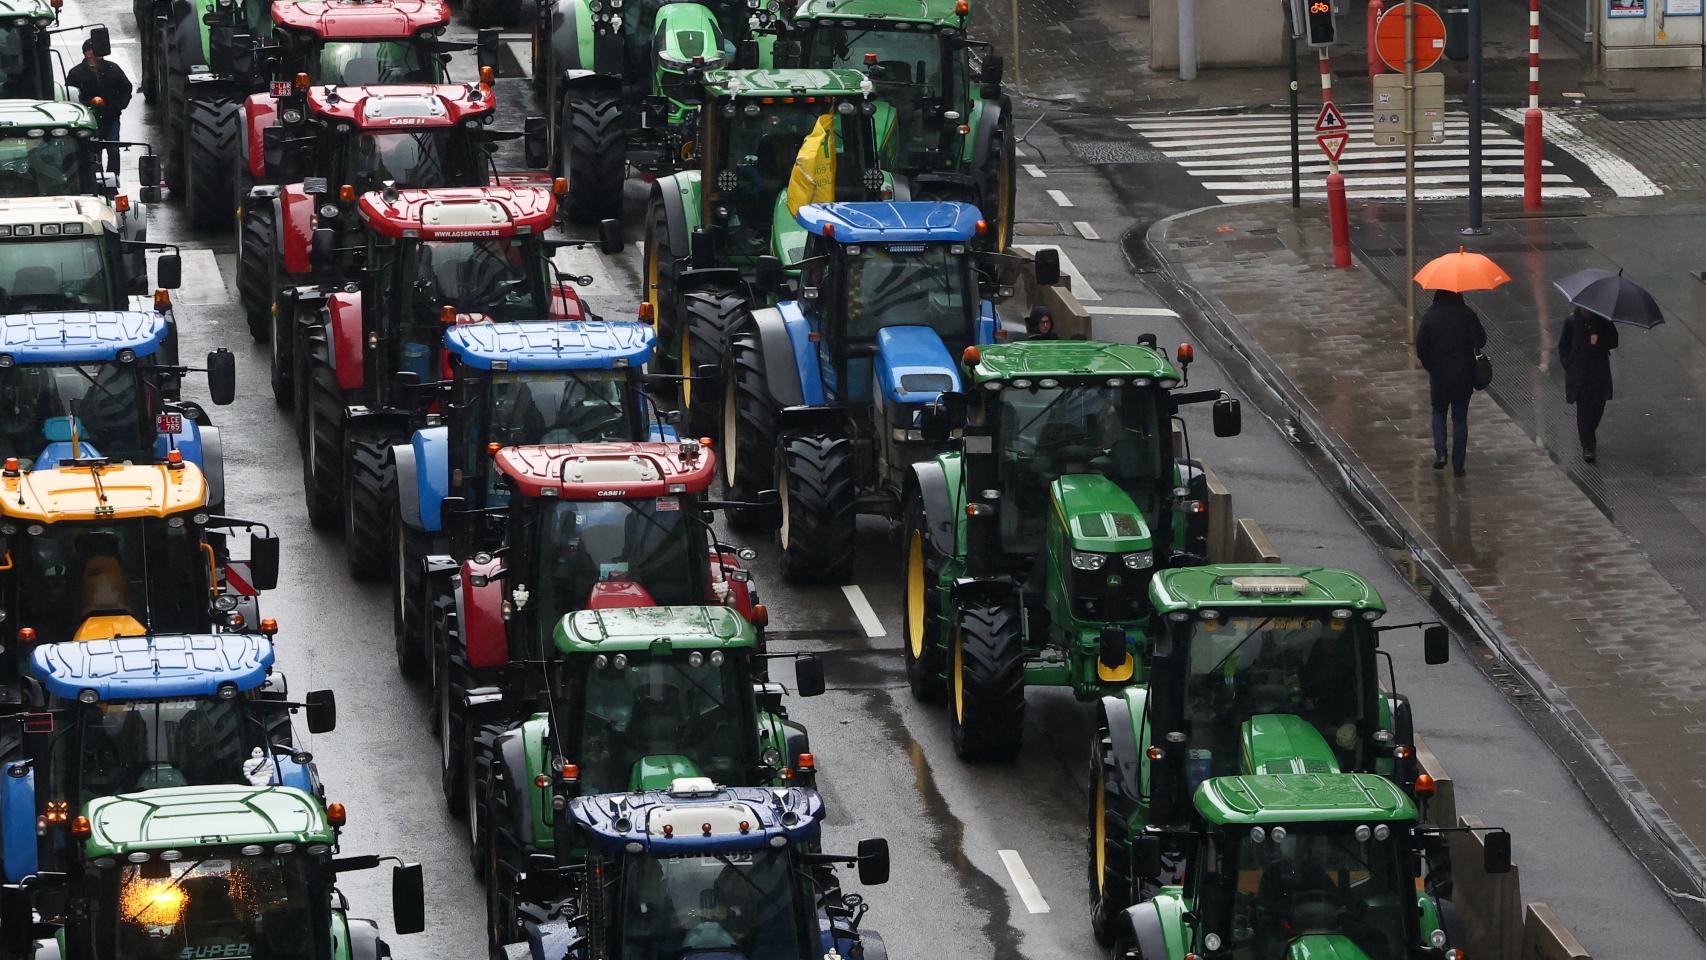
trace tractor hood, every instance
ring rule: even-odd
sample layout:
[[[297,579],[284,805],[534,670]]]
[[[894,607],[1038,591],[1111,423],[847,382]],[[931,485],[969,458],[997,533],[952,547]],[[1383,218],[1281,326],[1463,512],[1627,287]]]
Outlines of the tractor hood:
[[[937,333],[927,326],[897,326],[880,329],[876,337],[877,349],[876,371],[884,397],[889,401],[902,404],[918,404],[934,402],[945,391],[960,390],[960,381],[954,361]]]
[[[631,769],[629,790],[636,793],[654,790],[666,790],[678,779],[702,777],[700,771],[690,758],[680,755],[659,754],[646,756],[637,761]]]
[[[1250,718],[1241,727],[1241,755],[1243,772],[1256,775],[1341,773],[1337,758],[1318,730],[1313,725],[1299,717],[1287,714],[1262,714]]]
[[[1073,549],[1084,552],[1107,553],[1131,553],[1153,549],[1152,532],[1129,495],[1110,479],[1096,474],[1070,474],[1056,479],[1052,485],[1052,498],[1067,526]]]
[[[1286,953],[1287,960],[1368,960],[1367,954],[1346,936],[1337,934],[1315,934],[1299,937],[1291,942]]]
[[[654,48],[665,69],[681,70],[694,65],[696,57],[703,69],[715,69],[723,66],[725,59],[722,34],[715,16],[707,7],[696,3],[675,2],[666,4],[657,11],[654,32]]]

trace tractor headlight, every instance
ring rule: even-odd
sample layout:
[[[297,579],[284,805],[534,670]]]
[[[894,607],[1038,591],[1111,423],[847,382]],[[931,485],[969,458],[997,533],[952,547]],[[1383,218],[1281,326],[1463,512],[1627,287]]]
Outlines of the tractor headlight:
[[[234,610],[238,604],[238,599],[235,595],[227,594],[222,594],[214,598],[213,605],[214,609],[222,613]]]
[[[293,107],[284,109],[281,113],[281,119],[287,124],[295,124],[301,122],[303,118],[302,110]]]
[[[319,213],[322,218],[327,219],[334,219],[339,215],[340,211],[336,203],[325,203],[319,209]]]
[[[1147,569],[1153,566],[1154,559],[1152,554],[1144,552],[1125,555],[1124,563],[1127,568],[1133,570]]]
[[[1101,570],[1106,563],[1107,555],[1098,553],[1089,553],[1077,551],[1072,551],[1070,561],[1073,568],[1080,570],[1093,572]]]
[[[1447,938],[1443,930],[1435,928],[1429,935],[1429,941],[1432,946],[1437,949],[1441,949],[1445,947]]]
[[[1207,951],[1214,952],[1220,950],[1222,943],[1221,937],[1218,934],[1212,933],[1205,935],[1203,943]]]

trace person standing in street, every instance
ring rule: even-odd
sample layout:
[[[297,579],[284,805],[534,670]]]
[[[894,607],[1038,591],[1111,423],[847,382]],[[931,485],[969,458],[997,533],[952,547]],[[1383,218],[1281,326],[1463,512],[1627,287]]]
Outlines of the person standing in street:
[[[1027,340],[1052,340],[1057,339],[1054,330],[1054,320],[1051,313],[1047,307],[1039,305],[1032,308],[1026,320],[1026,326]]]
[[[95,114],[100,139],[116,142],[120,136],[120,122],[123,110],[130,104],[132,93],[130,79],[118,65],[103,58],[97,53],[94,39],[85,39],[82,48],[84,60],[69,71],[66,77],[67,84],[78,88],[80,102],[90,107]],[[116,176],[119,172],[120,148],[112,147],[107,150],[107,169]]]
[[[1618,332],[1612,321],[1577,306],[1565,320],[1557,345],[1565,374],[1565,398],[1567,403],[1575,405],[1578,435],[1584,462],[1593,463],[1597,457],[1596,432],[1607,403],[1614,395],[1609,355],[1619,344]]]
[[[1486,332],[1479,317],[1466,303],[1461,293],[1440,289],[1421,320],[1416,333],[1415,354],[1429,377],[1433,438],[1435,454],[1434,469],[1443,469],[1447,463],[1447,416],[1449,412],[1451,434],[1450,461],[1455,476],[1462,477],[1466,471],[1468,403],[1474,391],[1475,356],[1487,344]]]

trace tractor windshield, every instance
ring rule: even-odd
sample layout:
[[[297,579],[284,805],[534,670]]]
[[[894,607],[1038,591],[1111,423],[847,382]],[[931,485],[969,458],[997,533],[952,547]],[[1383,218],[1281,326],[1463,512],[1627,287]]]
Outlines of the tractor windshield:
[[[870,121],[860,113],[842,114],[828,111],[824,103],[805,103],[806,97],[791,98],[802,102],[787,104],[756,97],[724,101],[721,110],[726,120],[722,134],[727,139],[722,170],[710,172],[717,187],[714,208],[728,210],[725,237],[729,254],[748,257],[770,252],[772,224],[780,195],[788,186],[802,143],[822,116],[833,117],[836,143],[835,190],[836,199],[863,199],[866,164],[871,163],[872,151],[868,145]],[[848,99],[841,104],[856,108],[860,103]]]
[[[972,338],[972,303],[968,258],[951,254],[949,244],[911,244],[867,245],[847,248],[846,341],[869,342],[882,327],[921,326],[933,328],[947,343],[969,343]]]
[[[465,479],[484,476],[483,493],[485,506],[496,506],[508,501],[507,490],[488,467],[492,458],[487,443],[516,446],[628,439],[633,433],[627,401],[628,381],[626,371],[597,369],[495,373],[465,394],[472,409],[462,435],[451,439],[460,448],[460,464]]]
[[[537,601],[543,612],[540,623],[552,627],[564,612],[597,607],[698,605],[706,602],[707,553],[694,534],[696,520],[682,498],[674,495],[649,499],[555,502],[540,512]]]
[[[442,338],[441,307],[452,304],[460,314],[477,314],[493,321],[527,321],[545,319],[549,314],[548,263],[535,237],[457,241],[424,241],[405,247],[402,254],[404,275],[404,322],[414,325],[434,345]]]
[[[69,136],[19,136],[0,136],[0,198],[77,195],[89,192],[85,185],[82,140]]]
[[[963,111],[967,85],[963,46],[949,47],[955,42],[933,29],[897,29],[887,24],[831,25],[824,23],[803,31],[803,65],[814,68],[846,68],[866,72],[868,55],[875,54],[875,99],[896,109],[897,127],[884,142],[906,168],[917,167],[929,162],[927,157],[913,158],[913,154],[939,149],[945,137],[951,134],[958,142],[957,121],[949,122],[941,116],[946,110]]]
[[[1350,823],[1309,823],[1265,828],[1259,841],[1254,830],[1240,830],[1231,862],[1204,877],[1202,891],[1231,889],[1231,917],[1222,932],[1233,960],[1255,960],[1315,953],[1347,955],[1343,946],[1333,947],[1331,940],[1349,940],[1366,960],[1401,960],[1410,956],[1412,918],[1416,911],[1415,890],[1407,875],[1402,826],[1383,839],[1376,839],[1377,825],[1365,824],[1371,839],[1359,842]],[[1302,938],[1316,938],[1320,948],[1291,953],[1292,945]]]
[[[44,89],[44,78],[50,75],[45,61],[48,55],[45,43],[38,44],[39,32],[52,24],[35,22],[24,17],[0,22],[0,99],[22,99],[37,100],[54,98],[53,89]]]
[[[624,859],[621,915],[618,926],[623,960],[671,960],[696,954],[754,960],[799,960],[814,953],[803,941],[808,924],[800,922],[802,896],[789,853],[779,850],[740,850],[662,858],[629,854]]]
[[[127,304],[120,302],[109,272],[106,245],[100,237],[81,237],[72,239],[13,241],[0,243],[0,314],[123,309]]]
[[[443,82],[443,71],[435,57],[425,48],[412,42],[396,40],[354,40],[350,41],[328,41],[321,44],[310,78],[313,83],[352,86],[398,84],[430,84]]]
[[[449,129],[406,131],[363,132],[356,135],[345,153],[345,168],[342,182],[354,185],[358,193],[379,188],[388,180],[403,188],[429,188],[455,185],[466,180],[465,159],[454,153],[455,134]]]
[[[251,783],[250,770],[265,784],[274,768],[262,759],[272,753],[263,742],[264,730],[250,714],[248,701],[240,699],[184,698],[155,701],[115,701],[86,706],[76,704],[75,736],[64,736],[55,746],[56,754],[75,752],[75,756],[60,756],[51,768],[59,787],[54,796],[79,796],[84,800],[156,788]]]
[[[244,855],[224,850],[216,856],[204,856],[191,849],[180,862],[128,864],[112,869],[95,906],[94,930],[100,956],[121,960],[185,960],[189,958],[257,958],[263,960],[317,960],[331,919],[327,909],[329,891],[315,881],[312,865],[300,854],[267,852]],[[261,844],[242,848],[259,852]]]
[[[1101,382],[1059,384],[1047,378],[1010,380],[999,393],[994,446],[999,458],[1002,501],[1010,506],[1000,512],[1003,552],[1033,556],[1040,551],[1049,514],[1048,489],[1053,480],[1068,474],[1089,473],[1107,476],[1133,497],[1135,505],[1153,518],[1156,484],[1164,480],[1162,421],[1152,388],[1127,384],[1111,385]]]
[[[69,457],[69,442],[73,432],[84,448],[78,452],[85,456],[101,455],[115,462],[154,460],[155,425],[147,412],[153,409],[151,389],[138,362],[113,362],[53,365],[22,364],[0,367],[0,457],[18,457],[27,468],[52,448]]]
[[[578,750],[569,755],[579,758],[581,795],[663,788],[677,776],[706,776],[720,783],[743,783],[756,765],[757,731],[752,729],[752,681],[744,654],[712,650],[653,655],[644,653],[599,656],[581,665],[585,685]]]
[[[1267,615],[1223,612],[1221,616],[1190,623],[1184,694],[1189,791],[1207,777],[1240,774],[1240,739],[1243,723],[1261,714],[1292,714],[1311,723],[1340,758],[1342,770],[1362,769],[1363,723],[1374,693],[1364,678],[1373,676],[1372,648],[1364,621],[1304,613]]]
[[[72,640],[86,624],[100,634],[99,625],[122,626],[135,633],[137,624],[159,633],[184,633],[207,629],[211,591],[209,558],[203,551],[196,527],[181,516],[169,518],[139,518],[100,524],[69,521],[51,524],[28,524],[10,538],[14,570],[10,582],[31,585],[16,594],[17,625],[35,627],[42,642]]]

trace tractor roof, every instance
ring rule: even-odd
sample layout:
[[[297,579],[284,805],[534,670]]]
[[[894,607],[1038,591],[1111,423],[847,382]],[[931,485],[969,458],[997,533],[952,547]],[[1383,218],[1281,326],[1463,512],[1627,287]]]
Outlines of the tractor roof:
[[[1415,821],[1417,811],[1409,798],[1390,780],[1377,774],[1303,773],[1217,777],[1204,781],[1195,794],[1195,809],[1211,824],[1227,826],[1370,821]]]
[[[309,87],[307,101],[311,113],[318,117],[348,121],[364,130],[431,128],[451,126],[473,116],[490,114],[495,110],[496,100],[489,92],[481,92],[476,100],[472,87],[461,84],[403,84],[399,85]]]
[[[1025,377],[1083,378],[1146,378],[1163,381],[1162,386],[1171,386],[1180,379],[1178,371],[1168,359],[1157,350],[1143,346],[1092,341],[1058,340],[1054,341],[1028,341],[979,347],[980,361],[971,369],[971,380],[976,384]]]
[[[127,349],[140,357],[149,356],[157,351],[167,335],[167,323],[163,314],[150,311],[87,311],[0,315],[0,358],[9,357],[16,363],[33,364],[110,361]]]
[[[485,187],[403,189],[388,200],[382,190],[364,193],[359,202],[362,217],[379,235],[396,238],[403,237],[406,231],[419,238],[449,240],[510,237],[544,232],[554,224],[555,198],[549,189],[536,187]]]
[[[830,19],[867,20],[874,19],[898,22],[959,26],[960,18],[955,12],[956,0],[799,0],[791,16],[793,20],[817,20]],[[858,27],[869,28],[868,24],[859,22]]]
[[[95,118],[90,108],[74,101],[14,100],[0,100],[0,127],[38,127],[42,128],[66,127],[90,131],[91,136],[95,130]],[[41,133],[46,134],[49,130],[43,129]]]
[[[166,788],[96,799],[87,806],[92,835],[85,842],[85,854],[91,857],[121,855],[132,852],[173,848],[190,849],[250,843],[331,843],[336,841],[319,801],[303,791],[286,787],[256,787],[244,785],[206,785]]]
[[[223,684],[233,684],[240,693],[261,686],[275,657],[271,638],[260,634],[223,633],[219,634],[136,636],[38,645],[32,655],[34,673],[52,695],[69,700],[84,690],[94,689],[100,701],[136,700],[216,695]]]
[[[696,443],[632,442],[593,442],[509,447],[498,451],[496,469],[511,479],[522,494],[531,497],[545,496],[574,501],[605,499],[650,499],[674,493],[704,494],[715,474],[715,460],[710,450]]]
[[[642,852],[657,856],[677,856],[725,850],[769,848],[812,841],[817,837],[825,807],[817,791],[803,788],[720,788],[706,778],[679,778],[667,789],[634,794],[608,794],[571,800],[571,814],[582,827],[591,845],[605,853]]]
[[[1156,572],[1151,582],[1150,597],[1158,613],[1214,607],[1322,606],[1386,612],[1383,598],[1364,578],[1348,570],[1286,564],[1223,564],[1206,566],[1173,568]]]
[[[745,618],[730,608],[720,606],[690,607],[645,607],[581,610],[564,616],[555,630],[555,643],[560,652],[573,655],[649,652],[666,655],[679,650],[714,649],[750,649],[756,645],[756,631]]]
[[[516,371],[604,369],[639,367],[650,359],[655,342],[655,333],[649,324],[627,321],[552,321],[536,322],[467,323],[451,326],[445,333],[445,346],[465,365],[479,369]]]
[[[443,0],[291,0],[271,3],[271,16],[278,27],[312,31],[326,39],[371,39],[406,38],[423,29],[446,25],[450,19],[449,5]]]
[[[974,206],[959,202],[906,201],[902,202],[848,202],[805,205],[800,210],[796,218],[807,231],[818,236],[829,236],[842,243],[923,242],[969,241],[977,234],[982,215]]]
[[[867,77],[858,71],[844,68],[830,69],[752,69],[707,71],[703,83],[712,97],[854,96],[862,94]]]
[[[118,464],[96,467],[60,467],[23,472],[21,476],[0,478],[0,489],[4,494],[0,515],[10,519],[52,523],[70,521],[98,521],[106,523],[116,520],[167,516],[207,504],[207,486],[201,470],[191,462],[174,466],[167,464],[136,465]],[[93,475],[99,473],[98,487]]]
[[[35,20],[53,21],[57,19],[57,8],[48,0],[0,0],[0,20],[20,18]]]
[[[9,198],[0,201],[0,238],[36,238],[55,239],[67,236],[94,235],[117,232],[118,226],[117,214],[106,200],[94,197],[53,196],[49,197]]]

